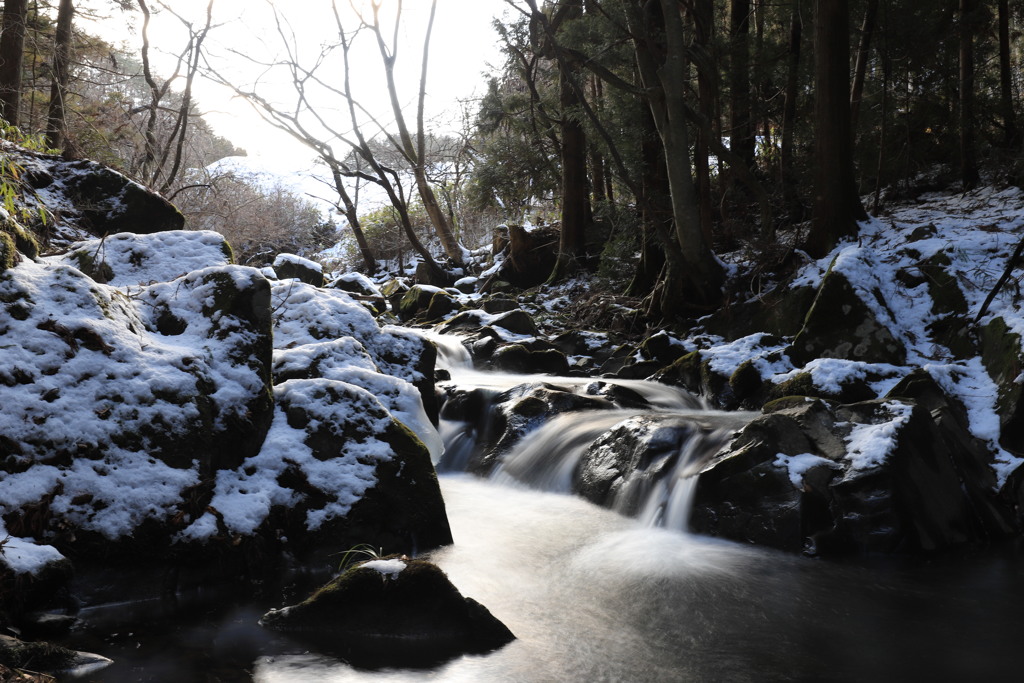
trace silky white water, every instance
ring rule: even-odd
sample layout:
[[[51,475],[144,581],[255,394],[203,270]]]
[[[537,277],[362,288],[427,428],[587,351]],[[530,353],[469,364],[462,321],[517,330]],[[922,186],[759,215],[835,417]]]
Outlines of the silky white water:
[[[488,655],[462,657],[431,671],[358,671],[337,660],[300,651],[263,657],[256,662],[253,679],[265,683],[368,681],[545,682],[816,681],[1009,680],[1018,673],[1016,623],[1023,594],[1013,558],[986,558],[985,563],[866,568],[841,566],[642,525],[569,496],[511,488],[462,475],[441,477],[456,544],[432,555],[463,593],[483,603],[516,634],[518,640]]]

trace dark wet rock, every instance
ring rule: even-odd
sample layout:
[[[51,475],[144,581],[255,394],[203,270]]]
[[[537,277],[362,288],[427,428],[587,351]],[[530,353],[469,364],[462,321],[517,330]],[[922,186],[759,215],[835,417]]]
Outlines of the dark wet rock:
[[[804,397],[782,398],[765,406],[765,414],[740,431],[732,443],[703,468],[697,483],[691,526],[698,532],[794,551],[803,551],[824,556],[876,554],[917,554],[983,542],[1006,534],[1012,529],[1009,507],[996,499],[986,449],[971,436],[937,386],[910,383],[898,393],[915,395],[915,401],[894,398],[842,405]]]
[[[735,410],[741,406],[741,401],[734,391],[730,376],[723,375],[714,369],[710,359],[705,357],[700,351],[694,351],[683,356],[670,365],[659,370],[651,375],[649,379],[685,389],[691,393],[703,397],[715,408],[726,410]]]
[[[38,674],[79,678],[107,667],[113,662],[109,659],[95,654],[71,650],[63,647],[44,642],[28,642],[0,634],[0,676],[5,671],[26,671]],[[5,677],[0,680],[8,680],[17,681],[22,679]]]
[[[503,328],[513,334],[534,336],[539,333],[536,324],[531,316],[523,310],[517,308],[500,314],[488,321],[490,326]]]
[[[438,327],[438,331],[443,334],[447,334],[456,333],[463,334],[469,331],[478,331],[485,325],[484,321],[487,315],[481,310],[467,310],[457,314],[450,319],[444,322]]]
[[[996,407],[1001,429],[1000,441],[1003,446],[1019,452],[1024,450],[1024,385],[1017,381],[1024,369],[1024,351],[1022,345],[1021,335],[1011,330],[1001,317],[997,317],[982,325],[979,332],[982,362],[989,375],[997,386]]]
[[[495,367],[507,372],[523,374],[537,374],[564,375],[568,373],[569,367],[566,357],[560,351],[553,349],[547,349],[533,350],[522,344],[509,344],[497,348],[491,356],[490,360]]]
[[[322,266],[318,263],[292,254],[282,253],[277,255],[273,262],[272,266],[278,278],[282,280],[295,279],[315,287],[323,287],[325,283]]]
[[[666,415],[641,415],[625,419],[597,438],[581,456],[575,476],[576,491],[583,497],[599,505],[613,508],[628,516],[638,516],[642,511],[641,506],[651,499],[652,492],[659,486],[664,488],[663,504],[667,503],[677,472],[688,466],[693,470],[725,444],[728,432],[716,432],[715,427],[695,419]],[[650,509],[653,519],[659,513]]]
[[[802,327],[788,351],[789,356],[798,367],[816,358],[836,358],[874,363],[905,364],[906,351],[884,321],[877,317],[870,306],[864,301],[843,273],[831,268],[824,277]],[[877,307],[884,308],[881,296],[874,291],[865,295],[872,296]]]
[[[657,362],[662,366],[669,365],[688,353],[685,346],[665,332],[661,331],[643,340],[638,349],[644,359]]]
[[[481,304],[481,308],[486,312],[490,314],[498,314],[518,309],[520,304],[514,299],[505,295],[500,294],[487,297]]]
[[[515,639],[514,635],[482,605],[461,595],[441,569],[425,560],[392,556],[362,563],[346,571],[299,604],[268,612],[259,622],[263,627],[284,633],[311,645],[318,650],[344,659],[356,666],[374,668],[432,667],[464,654],[481,654],[500,648]]]

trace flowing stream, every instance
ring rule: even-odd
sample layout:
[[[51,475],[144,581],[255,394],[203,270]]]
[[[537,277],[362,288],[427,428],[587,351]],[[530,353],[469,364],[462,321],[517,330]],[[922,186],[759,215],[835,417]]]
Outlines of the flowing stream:
[[[256,681],[267,683],[374,681],[556,682],[563,681],[853,681],[1020,680],[1019,620],[1024,606],[1024,560],[1013,550],[965,559],[844,565],[817,561],[684,533],[688,493],[685,469],[750,416],[713,414],[667,386],[630,383],[663,413],[713,424],[711,443],[687,443],[676,468],[641,491],[646,501],[631,518],[566,494],[578,454],[596,435],[627,416],[623,413],[572,414],[534,433],[507,455],[490,481],[452,471],[474,442],[465,425],[447,425],[448,470],[440,479],[456,544],[431,554],[463,594],[477,599],[514,632],[518,640],[491,654],[461,657],[431,671],[361,671],[259,628],[255,621],[274,601],[192,595],[176,601],[102,608],[87,616],[94,627],[70,645],[111,656],[117,663],[87,681]],[[454,382],[491,386],[496,394],[524,377],[476,374],[447,358]],[[582,387],[591,380],[565,379]]]

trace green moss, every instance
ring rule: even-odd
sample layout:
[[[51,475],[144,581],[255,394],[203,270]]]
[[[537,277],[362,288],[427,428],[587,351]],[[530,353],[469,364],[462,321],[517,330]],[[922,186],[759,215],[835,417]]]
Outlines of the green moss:
[[[787,353],[796,365],[803,365],[816,358],[836,358],[874,363],[905,364],[906,351],[888,328],[877,319],[843,274],[830,270],[825,276],[801,329]],[[885,307],[877,291],[870,293]]]
[[[0,274],[13,267],[18,263],[18,251],[12,237],[5,233],[0,233]]]
[[[30,258],[36,258],[40,251],[38,243],[34,236],[27,230],[15,221],[9,218],[0,221],[0,232],[8,235],[13,239],[16,249]]]
[[[99,283],[105,283],[110,281],[114,276],[114,272],[107,262],[103,260],[97,262],[95,258],[95,253],[88,250],[79,250],[69,254],[70,259],[74,262],[76,266],[80,271]]]

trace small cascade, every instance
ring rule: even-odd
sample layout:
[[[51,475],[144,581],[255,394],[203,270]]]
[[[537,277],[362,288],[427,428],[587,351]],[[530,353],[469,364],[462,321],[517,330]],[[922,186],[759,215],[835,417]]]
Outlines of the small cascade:
[[[616,408],[603,410],[574,410],[542,416],[515,445],[495,456],[497,463],[489,473],[492,480],[512,486],[576,495],[656,527],[685,531],[698,470],[754,415],[750,413],[727,413],[710,410],[702,401],[681,389],[654,382],[608,378],[562,377],[476,371],[459,337],[430,334],[439,351],[438,365],[451,376],[442,384],[457,388],[464,398],[442,409],[440,432],[446,448],[438,469],[443,472],[461,472],[473,469],[471,464],[488,442],[493,448],[496,435],[490,434],[496,413],[506,409],[498,401],[515,387],[543,387],[584,397],[600,397]]]
[[[558,415],[526,437],[502,461],[490,478],[498,482],[550,492],[576,494],[628,516],[637,518],[648,526],[685,531],[698,470],[727,443],[734,431],[750,420],[750,415],[706,412],[602,411]],[[631,433],[637,439],[631,443],[623,443]]]

